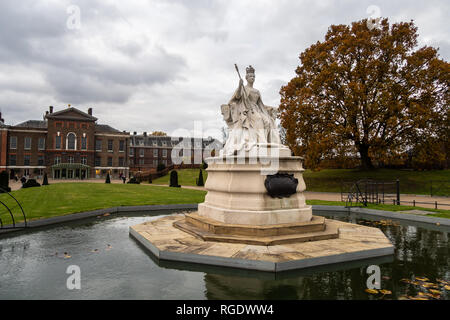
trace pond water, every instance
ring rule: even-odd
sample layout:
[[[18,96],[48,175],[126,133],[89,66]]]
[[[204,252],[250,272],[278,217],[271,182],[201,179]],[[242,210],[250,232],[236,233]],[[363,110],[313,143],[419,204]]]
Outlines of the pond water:
[[[403,222],[376,221],[369,217],[355,214],[350,217],[346,214],[324,215],[336,219],[380,228],[395,246],[395,256],[275,274],[183,263],[158,261],[129,235],[128,227],[172,213],[167,211],[99,217],[0,238],[0,299],[178,299],[183,300],[200,299],[400,299],[407,297],[419,297],[431,299],[430,289],[437,290],[433,293],[437,299],[450,299],[450,291],[445,290],[445,281],[450,282],[450,248],[449,237],[450,229],[431,225],[415,225]],[[386,295],[379,294],[375,295],[366,292],[367,270],[368,265],[379,265],[381,272],[381,288],[393,292]],[[69,275],[66,271],[69,265],[78,265],[81,271],[81,290],[68,290],[66,284]],[[430,280],[418,281],[415,277],[425,277]],[[426,283],[436,283],[435,288]]]

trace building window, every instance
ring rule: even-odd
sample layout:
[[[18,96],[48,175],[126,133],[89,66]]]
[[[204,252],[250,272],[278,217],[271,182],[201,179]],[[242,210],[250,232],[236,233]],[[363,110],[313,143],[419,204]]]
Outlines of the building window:
[[[57,149],[61,149],[61,140],[62,142],[61,136],[56,136],[55,141],[55,148]]]
[[[166,167],[167,165],[167,160],[163,160],[163,163]]]
[[[101,165],[101,158],[100,157],[96,157],[95,160],[95,165],[96,167],[100,167]]]
[[[163,149],[162,154],[163,158],[166,158],[167,156],[167,149]]]
[[[129,154],[130,156],[134,156],[134,148],[130,148],[129,151],[130,149]]]
[[[67,136],[67,149],[70,150],[75,150],[76,148],[76,135],[73,133],[69,133]]]
[[[121,140],[120,142],[119,140],[119,150],[120,152],[124,152],[125,150],[125,141]]]
[[[56,165],[61,163],[61,156],[55,156],[54,160],[54,164]]]
[[[108,157],[107,164],[107,166],[112,167],[113,163],[113,158],[112,157]]]
[[[119,157],[119,167],[123,167],[124,165],[124,158],[123,157]]]
[[[158,149],[154,149],[153,152],[153,157],[158,157]]]
[[[30,150],[31,148],[31,144],[32,140],[31,137],[25,137],[24,149],[26,150]]]
[[[82,156],[81,158],[81,162],[83,165],[87,165],[87,157],[86,156]]]
[[[140,157],[144,157],[145,151],[145,149],[141,149],[139,150],[140,154]]]
[[[11,136],[10,139],[10,149],[17,149],[17,137],[15,136]]]
[[[134,166],[134,160],[132,157],[129,161],[130,165],[133,166]]]
[[[30,166],[30,160],[31,156],[29,155],[24,155],[24,166]]]
[[[108,152],[112,152],[113,150],[113,140],[108,140]]]
[[[87,150],[87,137],[82,137],[81,140],[81,150]]]
[[[73,164],[74,162],[74,157],[73,156],[69,156],[68,158],[68,162],[69,164]]]
[[[139,163],[140,165],[144,165],[145,163],[144,159],[139,159]]]
[[[96,151],[102,151],[102,140],[96,140],[95,144],[96,148],[95,146]]]
[[[45,148],[45,138],[39,138],[38,143],[38,149],[40,150],[44,150]]]
[[[11,166],[16,166],[17,162],[17,156],[15,155],[10,155],[9,164]]]
[[[43,155],[39,155],[38,158],[38,166],[44,166],[44,157]]]
[[[153,167],[157,167],[158,165],[158,160],[153,160]]]

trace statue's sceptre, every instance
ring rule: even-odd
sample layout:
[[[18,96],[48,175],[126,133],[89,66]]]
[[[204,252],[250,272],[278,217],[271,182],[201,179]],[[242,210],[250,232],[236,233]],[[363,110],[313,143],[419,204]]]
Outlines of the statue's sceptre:
[[[245,111],[246,114],[249,110],[249,108],[247,102],[247,97],[245,88],[242,88],[242,92],[244,97],[243,98],[244,105],[246,110]],[[242,81],[242,80],[237,64],[235,64],[235,68],[238,74],[240,80]]]

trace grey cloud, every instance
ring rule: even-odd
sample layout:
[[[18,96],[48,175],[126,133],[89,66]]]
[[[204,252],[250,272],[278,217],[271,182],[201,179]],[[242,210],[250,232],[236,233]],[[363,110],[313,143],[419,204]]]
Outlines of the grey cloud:
[[[280,86],[291,79],[299,62],[298,55],[316,41],[322,41],[330,24],[346,24],[368,17],[366,10],[370,5],[378,5],[382,15],[394,21],[414,19],[419,27],[420,43],[440,47],[441,58],[448,60],[450,56],[449,33],[445,14],[450,6],[449,2],[444,0],[419,1],[325,0],[318,1],[308,0],[241,1],[227,0],[149,0],[136,7],[130,3],[93,0],[73,0],[51,1],[25,0],[18,1],[1,0],[0,8],[0,105],[4,118],[19,121],[40,117],[48,105],[62,106],[70,103],[84,110],[92,106],[100,119],[123,130],[140,131],[162,130],[168,132],[183,127],[190,130],[195,120],[222,126],[219,105],[228,101],[239,81],[232,65],[237,62],[243,75],[247,64],[251,64],[256,68],[257,76],[256,88],[261,91],[265,103],[278,106]],[[70,30],[66,29],[67,7],[73,3],[81,8],[82,30]]]

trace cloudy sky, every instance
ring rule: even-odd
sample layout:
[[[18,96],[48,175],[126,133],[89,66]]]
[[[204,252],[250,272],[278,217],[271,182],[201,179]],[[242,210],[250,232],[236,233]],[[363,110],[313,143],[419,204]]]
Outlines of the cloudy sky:
[[[121,130],[147,132],[162,130],[172,135],[183,130],[193,131],[195,122],[202,127],[204,134],[221,138],[220,129],[224,125],[220,113],[220,105],[228,102],[239,81],[233,63],[239,64],[241,74],[245,74],[245,66],[251,64],[256,68],[256,88],[260,90],[265,105],[279,106],[279,89],[293,77],[300,53],[316,41],[322,41],[330,24],[346,24],[372,16],[388,17],[391,22],[414,20],[419,29],[419,44],[439,47],[442,59],[449,60],[450,55],[449,0],[433,1],[391,0],[387,1],[335,0],[132,0],[125,1],[113,0],[0,0],[0,109],[7,124],[13,124],[32,119],[42,119],[43,114],[51,104],[58,110],[70,104],[85,111],[91,106],[100,123],[107,123]]]

